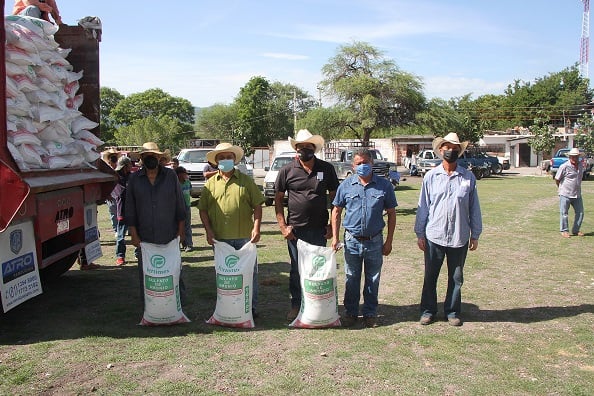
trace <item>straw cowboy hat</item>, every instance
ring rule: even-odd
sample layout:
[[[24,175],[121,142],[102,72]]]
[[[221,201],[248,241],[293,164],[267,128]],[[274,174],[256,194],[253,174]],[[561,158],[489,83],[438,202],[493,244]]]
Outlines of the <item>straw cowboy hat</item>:
[[[207,161],[213,164],[218,164],[218,160],[217,162],[216,159],[217,154],[224,152],[232,152],[235,156],[235,164],[238,164],[244,155],[244,151],[241,147],[235,146],[229,143],[219,143],[215,148],[215,149],[207,153],[206,157]]]
[[[150,153],[156,154],[159,157],[164,155],[164,152],[159,150],[158,146],[156,143],[152,142],[147,142],[142,145],[142,148],[140,152],[140,156]]]
[[[467,147],[469,143],[468,141],[460,142],[457,133],[450,133],[443,137],[438,137],[434,139],[433,144],[433,150],[437,156],[441,159],[443,158],[440,152],[440,147],[445,143],[450,143],[455,144],[460,146],[460,151],[459,156],[462,156]]]
[[[102,160],[108,164],[110,163],[109,158],[114,155],[119,159],[123,154],[116,149],[114,148],[110,148],[107,150],[102,152],[101,155]]]
[[[578,148],[572,148],[568,153],[567,155],[570,156],[581,156],[582,154],[579,150]]]
[[[323,148],[324,144],[324,140],[322,136],[318,135],[312,135],[307,129],[303,129],[298,131],[294,139],[289,136],[288,140],[294,150],[297,150],[296,145],[300,143],[307,143],[314,144],[315,148],[314,152],[317,153]]]
[[[171,162],[171,151],[169,149],[165,149],[163,152],[163,154],[162,158],[164,158],[167,163]]]
[[[130,158],[126,156],[123,156],[118,159],[117,165],[115,169],[117,171],[121,170],[123,168],[128,165],[132,165],[132,162]]]

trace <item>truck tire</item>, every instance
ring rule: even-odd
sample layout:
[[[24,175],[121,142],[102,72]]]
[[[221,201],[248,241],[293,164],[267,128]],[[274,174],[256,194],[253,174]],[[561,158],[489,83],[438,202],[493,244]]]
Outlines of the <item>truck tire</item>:
[[[274,202],[275,201],[271,198],[266,198],[265,201],[265,205],[268,206],[272,206]]]
[[[499,163],[493,168],[493,173],[498,175],[502,174],[503,170],[503,166]]]
[[[57,261],[48,267],[45,268],[40,271],[40,275],[42,283],[50,282],[54,281],[67,271],[73,266],[76,261],[78,257],[78,251],[70,255],[63,258]]]

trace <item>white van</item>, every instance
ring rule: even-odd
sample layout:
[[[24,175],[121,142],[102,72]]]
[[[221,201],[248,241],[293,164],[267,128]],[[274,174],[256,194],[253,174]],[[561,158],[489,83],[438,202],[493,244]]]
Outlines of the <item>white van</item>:
[[[275,191],[274,186],[279,170],[285,165],[289,163],[295,159],[297,154],[297,153],[293,151],[291,152],[283,152],[276,156],[273,161],[271,167],[265,167],[266,174],[263,183],[263,189],[265,198],[265,202],[266,206],[271,206],[274,202]]]

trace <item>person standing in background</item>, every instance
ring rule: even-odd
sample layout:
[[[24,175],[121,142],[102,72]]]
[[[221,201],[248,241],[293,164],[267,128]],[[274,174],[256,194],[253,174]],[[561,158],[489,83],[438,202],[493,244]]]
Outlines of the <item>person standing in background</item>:
[[[186,252],[191,252],[193,248],[192,232],[191,215],[191,190],[192,186],[188,176],[187,171],[184,167],[179,166],[175,168],[185,202],[186,206],[185,233],[185,243],[182,244],[182,249]]]
[[[562,164],[556,173],[554,178],[558,189],[558,193],[560,201],[560,228],[561,236],[565,238],[569,238],[569,206],[572,206],[575,214],[571,234],[575,236],[584,236],[584,233],[580,230],[584,215],[583,201],[581,191],[581,184],[585,170],[580,160],[580,152],[578,148],[572,148],[568,154],[569,160]]]

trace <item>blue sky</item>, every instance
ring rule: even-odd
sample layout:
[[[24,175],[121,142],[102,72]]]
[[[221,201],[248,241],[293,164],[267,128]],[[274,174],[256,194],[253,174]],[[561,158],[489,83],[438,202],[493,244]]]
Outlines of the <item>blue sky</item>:
[[[528,81],[559,71],[578,62],[583,6],[580,0],[391,0],[357,0],[233,1],[221,0],[184,2],[101,0],[57,0],[64,22],[72,25],[85,16],[98,16],[103,24],[101,51],[101,85],[115,89],[125,95],[159,87],[171,95],[188,99],[194,106],[205,107],[217,103],[230,103],[252,76],[262,76],[270,80],[297,85],[318,98],[317,84],[322,78],[321,69],[336,53],[339,47],[355,40],[367,42],[381,50],[401,68],[422,78],[426,96],[446,99],[470,93],[475,97],[488,93],[502,94],[507,85],[517,79]],[[13,2],[6,0],[5,13],[10,13]]]

